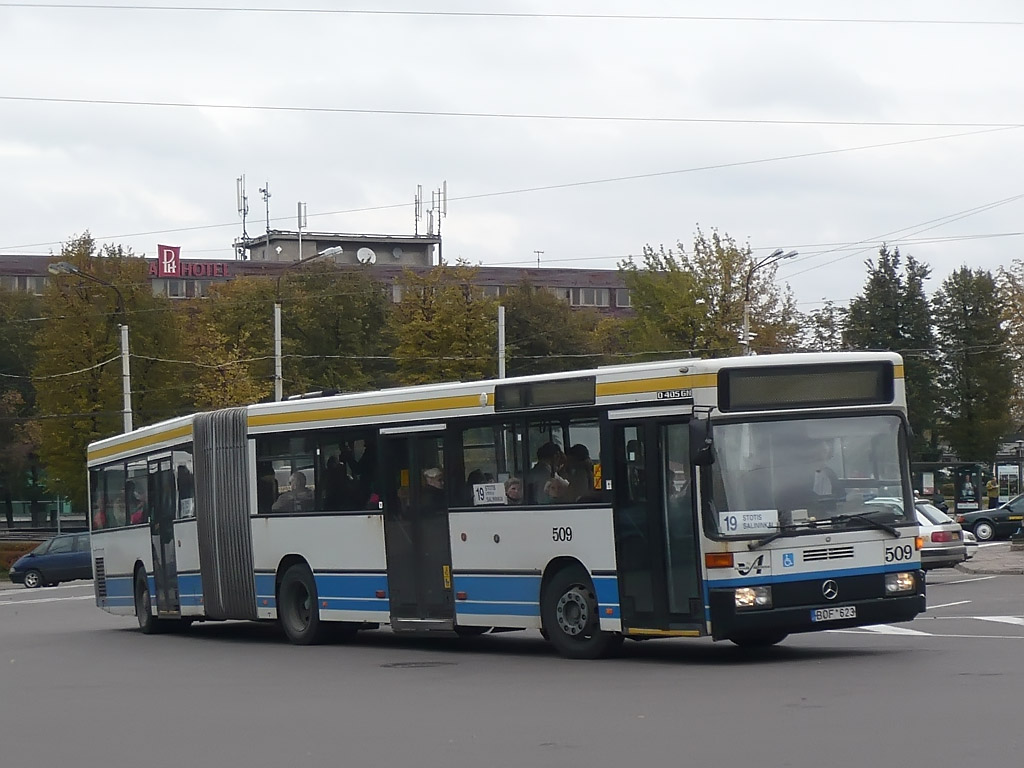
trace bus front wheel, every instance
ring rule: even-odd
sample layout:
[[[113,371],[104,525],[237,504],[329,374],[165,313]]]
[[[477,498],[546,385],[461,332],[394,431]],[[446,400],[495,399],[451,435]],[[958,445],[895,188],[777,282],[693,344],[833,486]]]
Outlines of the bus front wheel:
[[[296,564],[287,570],[281,580],[278,597],[278,611],[280,621],[286,635],[292,643],[300,645],[310,645],[320,643],[323,637],[323,627],[319,614],[318,597],[314,575],[306,564]]]
[[[553,576],[543,589],[541,600],[541,616],[544,634],[560,653],[568,658],[581,659],[595,659],[608,655],[622,644],[622,635],[601,631],[599,624],[598,605],[592,582],[588,574],[579,566],[562,569]]]

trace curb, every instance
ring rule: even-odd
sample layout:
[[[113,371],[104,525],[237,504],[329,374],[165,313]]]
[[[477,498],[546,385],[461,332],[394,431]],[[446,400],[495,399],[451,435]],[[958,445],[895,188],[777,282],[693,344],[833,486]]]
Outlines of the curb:
[[[961,563],[954,566],[955,569],[966,574],[977,575],[1024,575],[1024,567],[1004,567],[1000,568],[992,567],[977,567],[969,566]]]

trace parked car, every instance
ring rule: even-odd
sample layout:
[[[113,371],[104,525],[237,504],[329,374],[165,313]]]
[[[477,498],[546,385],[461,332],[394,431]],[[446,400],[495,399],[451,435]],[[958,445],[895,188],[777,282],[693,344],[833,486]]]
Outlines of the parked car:
[[[926,570],[945,567],[952,567],[967,559],[967,549],[963,540],[961,526],[937,507],[927,502],[917,501],[915,505],[921,535],[924,541],[921,551],[922,568]]]
[[[85,533],[58,535],[40,545],[14,562],[9,571],[10,578],[13,583],[21,583],[27,588],[36,588],[42,586],[53,586],[61,582],[93,578],[90,550],[90,533]]]
[[[987,541],[997,538],[1007,538],[1018,530],[1024,520],[1024,493],[1011,499],[1001,506],[994,509],[985,509],[959,514],[956,519],[964,529],[972,531],[980,542]]]

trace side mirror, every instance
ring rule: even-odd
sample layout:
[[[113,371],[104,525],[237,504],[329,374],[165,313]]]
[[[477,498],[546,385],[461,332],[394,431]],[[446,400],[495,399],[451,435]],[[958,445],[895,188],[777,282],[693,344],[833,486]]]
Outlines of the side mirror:
[[[691,462],[697,466],[709,466],[714,463],[712,429],[710,419],[692,418],[689,423],[690,450]]]

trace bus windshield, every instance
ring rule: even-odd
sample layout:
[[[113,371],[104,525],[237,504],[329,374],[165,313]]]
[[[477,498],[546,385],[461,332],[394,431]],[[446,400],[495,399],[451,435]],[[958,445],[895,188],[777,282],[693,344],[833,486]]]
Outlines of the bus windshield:
[[[904,512],[905,489],[910,489],[901,443],[901,420],[896,414],[715,424],[711,498],[705,506],[706,524],[712,533],[722,537],[761,537],[782,531],[812,531],[822,527],[847,526],[878,527],[879,523],[888,526],[914,522],[914,511]]]

